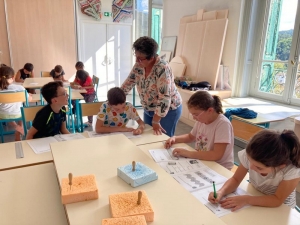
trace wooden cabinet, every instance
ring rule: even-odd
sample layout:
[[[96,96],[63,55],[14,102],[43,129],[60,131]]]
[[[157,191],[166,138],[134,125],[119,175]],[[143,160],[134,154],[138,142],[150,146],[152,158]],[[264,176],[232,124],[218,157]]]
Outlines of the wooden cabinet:
[[[183,101],[182,114],[180,118],[180,121],[190,126],[193,126],[195,123],[195,121],[192,116],[189,112],[188,110],[187,103],[189,99],[195,92],[196,91],[191,91],[179,88],[178,87],[179,92],[181,95]],[[214,90],[208,92],[213,95],[217,95],[222,99],[220,100],[231,97],[231,90]]]

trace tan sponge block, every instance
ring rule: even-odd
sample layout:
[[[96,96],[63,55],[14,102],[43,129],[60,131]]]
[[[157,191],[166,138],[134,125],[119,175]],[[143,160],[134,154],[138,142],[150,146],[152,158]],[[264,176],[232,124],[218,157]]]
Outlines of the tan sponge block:
[[[98,189],[96,184],[96,180],[94,175],[84,175],[86,176],[81,176],[73,177],[71,187],[69,184],[69,179],[67,178],[63,178],[62,181],[61,191],[62,199],[62,203],[64,204],[68,204],[78,202],[91,200],[96,199],[98,199]]]
[[[109,195],[110,210],[111,210],[112,217],[116,218],[129,216],[144,215],[147,222],[152,222],[154,219],[154,212],[147,196],[145,191],[140,191],[142,193],[140,200],[140,204],[137,204],[138,200],[138,193],[139,191],[134,191],[132,192],[127,192]]]
[[[145,218],[143,215],[140,215],[136,216],[125,217],[117,218],[113,218],[103,219],[102,221],[102,225],[147,225]]]

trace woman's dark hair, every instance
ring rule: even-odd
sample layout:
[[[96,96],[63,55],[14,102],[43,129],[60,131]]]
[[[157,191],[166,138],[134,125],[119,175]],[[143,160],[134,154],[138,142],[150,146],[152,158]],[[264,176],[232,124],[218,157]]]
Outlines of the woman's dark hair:
[[[145,55],[147,60],[151,59],[152,57],[156,57],[158,49],[158,45],[156,41],[152,38],[146,36],[138,38],[134,43],[133,46],[132,50],[136,52],[136,51],[141,53]]]
[[[64,70],[63,69],[61,65],[56,65],[54,69],[54,70],[56,73],[60,73]]]
[[[5,64],[0,64],[0,67],[7,67],[7,65]]]
[[[49,104],[51,104],[51,100],[56,97],[57,97],[57,91],[58,87],[63,87],[63,83],[60,81],[53,81],[55,82],[50,82],[42,87],[41,92],[44,98],[48,103]]]
[[[207,91],[197,91],[197,92],[193,94],[190,98],[187,103],[188,108],[191,108],[205,110],[205,111],[212,107],[218,114],[222,114],[223,113],[221,100],[220,99],[218,96],[209,94]]]
[[[122,104],[126,102],[126,95],[124,91],[120,88],[119,87],[115,87],[113,88],[112,88],[108,91],[107,96],[108,101],[110,105],[115,105]]]
[[[248,156],[254,160],[263,164],[267,167],[271,167],[275,168],[283,164],[287,165],[292,164],[300,169],[300,147],[299,140],[295,133],[291,130],[285,130],[280,133],[273,130],[266,129],[261,131],[254,135],[248,144],[246,148],[246,153],[247,151]]]
[[[5,66],[1,67],[0,68],[0,88],[1,90],[8,89],[6,88],[10,85],[9,84],[7,80],[11,78],[13,78],[14,74],[14,70],[11,67]]]
[[[81,82],[85,83],[88,76],[89,76],[88,72],[87,72],[84,70],[77,70],[76,74],[76,78],[80,80]]]
[[[78,69],[76,68],[83,70],[84,69],[84,65],[83,62],[79,61],[75,64],[75,68]]]
[[[28,72],[32,72],[34,68],[33,64],[29,63],[26,63],[23,68],[24,70],[25,68]]]

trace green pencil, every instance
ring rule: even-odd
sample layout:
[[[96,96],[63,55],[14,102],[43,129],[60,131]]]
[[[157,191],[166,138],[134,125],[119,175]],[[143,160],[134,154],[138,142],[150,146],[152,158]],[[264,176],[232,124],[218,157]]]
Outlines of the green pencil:
[[[214,193],[214,197],[216,200],[217,196],[215,185],[215,182],[213,180],[213,185]]]

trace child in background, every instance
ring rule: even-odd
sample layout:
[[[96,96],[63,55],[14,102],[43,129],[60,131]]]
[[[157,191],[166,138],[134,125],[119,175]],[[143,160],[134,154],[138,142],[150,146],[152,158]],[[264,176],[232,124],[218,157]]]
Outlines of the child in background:
[[[231,170],[233,166],[233,153],[234,137],[232,125],[228,119],[223,115],[222,104],[219,97],[214,95],[213,96],[206,91],[198,91],[191,96],[187,103],[188,109],[194,120],[197,121],[190,133],[178,136],[174,136],[168,139],[165,144],[165,148],[169,148],[176,143],[189,143],[195,141],[195,151],[189,151],[182,148],[175,148],[173,152],[174,156],[181,156],[191,158],[211,161],[215,161],[226,168]]]
[[[93,83],[91,78],[87,72],[83,70],[77,70],[76,75],[74,82],[71,83],[71,87],[75,89],[86,89],[87,93],[81,93],[86,103],[93,102],[95,98],[96,93],[95,92]],[[91,126],[93,122],[93,116],[88,116],[88,122],[84,124],[87,126]],[[75,101],[72,101],[73,109],[72,108],[73,112],[74,113],[76,109],[75,106]]]
[[[66,127],[66,109],[65,107],[68,103],[68,95],[61,81],[53,81],[55,82],[50,82],[42,87],[41,92],[44,98],[48,103],[48,104],[38,111],[33,121],[32,127],[28,131],[26,139],[30,139],[41,138],[45,137],[54,136],[58,134],[70,134]]]
[[[84,70],[84,66],[83,62],[79,61],[75,64],[76,71],[77,70]]]
[[[103,103],[97,116],[96,128],[95,129],[97,133],[101,133],[124,132],[133,132],[134,135],[142,134],[144,130],[145,126],[144,122],[140,118],[136,110],[130,102],[126,102],[126,96],[123,90],[118,87],[114,87],[109,90],[107,94],[108,101]],[[138,125],[139,125],[137,129],[131,128],[126,127],[126,125],[130,119],[137,121]]]
[[[235,211],[246,205],[251,205],[267,207],[277,207],[284,203],[294,208],[296,204],[296,196],[295,189],[300,180],[300,146],[298,138],[293,131],[284,131],[280,133],[267,129],[261,131],[254,136],[248,144],[245,150],[240,151],[238,154],[240,164],[233,177],[229,179],[217,193],[217,198],[214,198],[214,194],[210,192],[208,199],[211,203],[220,203],[223,208],[231,209]],[[265,196],[252,196],[246,195],[242,196],[230,197],[222,199],[225,195],[234,192],[249,170],[250,184],[259,191],[265,194]]]
[[[65,72],[64,71],[61,65],[56,65],[55,68],[50,71],[50,75],[52,76],[55,81],[61,81],[66,82],[68,81],[64,79]]]
[[[26,63],[23,68],[18,71],[15,78],[15,81],[20,83],[24,83],[24,81],[25,79],[30,77],[31,78],[35,77],[34,76],[34,70],[33,72],[34,67],[33,64],[29,63]]]
[[[1,91],[0,92],[7,91],[23,91],[25,90],[23,86],[15,84],[13,84],[14,72],[14,70],[10,67],[4,66],[0,68],[0,87]],[[14,103],[0,103],[0,118],[3,119],[10,119],[19,118],[21,117],[21,113],[20,109],[23,105],[23,103],[21,102],[18,102]],[[15,130],[15,141],[20,141],[21,139],[20,135],[24,135],[24,131],[22,121],[16,121],[8,123],[13,126]],[[32,98],[29,94],[28,98],[29,102]]]
[[[33,72],[34,67],[33,64],[29,63],[26,63],[23,68],[24,69],[20,69],[17,73],[15,77],[15,81],[20,83],[24,83],[25,79],[28,78],[33,78],[34,76],[34,70]],[[29,93],[34,94],[35,94],[35,89],[31,89],[28,88],[26,89]]]

